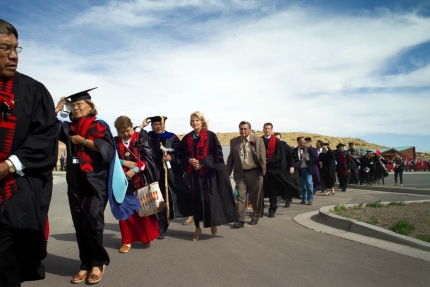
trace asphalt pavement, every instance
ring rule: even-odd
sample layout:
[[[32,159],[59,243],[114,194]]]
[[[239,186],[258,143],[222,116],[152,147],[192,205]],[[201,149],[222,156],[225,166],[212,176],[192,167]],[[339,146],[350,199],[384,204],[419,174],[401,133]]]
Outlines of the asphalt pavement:
[[[176,219],[172,221],[164,240],[155,240],[147,250],[138,243],[134,243],[129,253],[123,254],[117,253],[122,241],[118,224],[107,207],[105,214],[105,222],[104,242],[111,258],[111,262],[98,286],[301,286],[430,286],[430,262],[365,244],[310,229],[296,223],[293,218],[301,214],[313,212],[327,205],[382,201],[430,200],[430,196],[407,193],[396,193],[394,187],[391,192],[349,188],[346,193],[338,192],[333,196],[325,196],[317,192],[313,206],[299,204],[299,199],[294,199],[291,208],[279,207],[275,218],[263,217],[255,227],[248,224],[243,229],[233,229],[228,225],[218,227],[218,234],[214,238],[210,233],[210,229],[203,229],[200,241],[192,242],[194,225],[185,226],[181,224],[184,219]],[[63,176],[54,176],[54,191],[49,214],[51,230],[48,246],[49,255],[44,261],[47,272],[45,280],[24,283],[23,286],[71,286],[70,279],[79,269],[78,251],[68,205],[66,193],[67,186]],[[405,184],[420,178],[408,173],[405,177]]]

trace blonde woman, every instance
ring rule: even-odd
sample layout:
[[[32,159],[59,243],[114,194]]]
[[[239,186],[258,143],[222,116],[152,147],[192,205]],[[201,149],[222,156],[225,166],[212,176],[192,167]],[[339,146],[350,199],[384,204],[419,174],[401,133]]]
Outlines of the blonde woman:
[[[193,242],[199,240],[201,232],[200,221],[203,221],[203,227],[211,227],[211,232],[214,237],[218,231],[216,226],[238,221],[236,206],[229,177],[226,172],[224,160],[221,146],[215,134],[208,130],[208,125],[203,113],[196,111],[190,115],[190,124],[193,130],[182,138],[181,144],[182,160],[183,166],[189,176],[191,189],[194,212],[194,220],[196,228],[193,238]]]

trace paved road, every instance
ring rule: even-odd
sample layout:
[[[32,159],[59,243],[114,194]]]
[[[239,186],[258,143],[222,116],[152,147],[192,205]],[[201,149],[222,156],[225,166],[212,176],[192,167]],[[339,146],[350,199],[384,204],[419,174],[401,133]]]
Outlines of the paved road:
[[[403,175],[403,186],[405,187],[418,188],[430,188],[430,172],[404,172]],[[385,185],[388,186],[394,186],[394,172],[390,172],[388,177],[385,178]],[[398,178],[398,184],[400,184],[400,180]],[[382,184],[382,182],[379,183]]]
[[[302,206],[297,199],[290,209],[280,208],[273,219],[264,217],[257,226],[248,226],[238,230],[225,226],[218,227],[218,236],[212,237],[209,229],[204,229],[200,242],[191,242],[194,226],[183,226],[180,220],[173,220],[165,240],[155,240],[149,249],[144,249],[136,242],[128,254],[119,254],[117,250],[121,244],[118,224],[107,208],[106,212],[105,245],[111,257],[111,262],[99,286],[299,286],[430,286],[430,262],[427,262],[307,229],[295,223],[292,219],[296,215],[333,204],[369,202],[379,200],[392,201],[430,199],[430,196],[423,196],[351,189],[346,192],[327,197],[317,194],[313,206]],[[48,248],[50,254],[45,261],[47,276],[45,280],[25,283],[22,286],[70,286],[69,280],[79,267],[78,254],[74,232],[68,208],[64,178],[56,178],[50,213],[51,232]]]

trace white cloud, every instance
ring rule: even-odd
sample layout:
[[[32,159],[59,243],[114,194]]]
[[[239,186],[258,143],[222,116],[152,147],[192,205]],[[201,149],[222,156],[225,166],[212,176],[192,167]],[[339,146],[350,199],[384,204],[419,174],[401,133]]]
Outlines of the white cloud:
[[[430,103],[422,92],[379,92],[358,93],[356,89],[428,86],[429,70],[428,66],[406,75],[383,76],[376,74],[388,60],[404,49],[429,40],[430,20],[413,14],[394,14],[383,10],[379,17],[366,15],[329,17],[300,8],[279,11],[263,17],[214,18],[209,21],[175,27],[174,31],[198,35],[191,43],[177,38],[171,40],[165,35],[153,31],[151,39],[127,31],[126,26],[146,26],[168,21],[162,13],[184,7],[194,7],[203,10],[234,12],[239,9],[256,9],[256,2],[250,2],[250,7],[239,6],[249,2],[235,1],[235,6],[229,6],[223,1],[171,1],[110,2],[106,7],[95,7],[83,13],[72,22],[76,24],[85,24],[92,30],[90,23],[113,23],[121,25],[125,35],[130,35],[130,45],[112,52],[97,55],[75,54],[71,51],[60,52],[51,46],[50,53],[45,53],[49,44],[27,43],[25,56],[21,58],[20,70],[42,81],[51,91],[56,100],[65,93],[100,86],[93,94],[101,116],[111,124],[118,115],[127,114],[137,124],[146,116],[160,114],[169,117],[167,129],[177,133],[189,132],[189,113],[200,109],[210,120],[210,129],[216,132],[236,131],[238,121],[247,120],[260,130],[264,122],[271,121],[277,131],[309,131],[320,134],[339,135],[379,132],[413,134],[428,134],[426,114]],[[413,106],[414,112],[408,114],[408,120],[403,120],[397,115],[404,111],[405,106]],[[108,32],[98,37],[110,37]]]

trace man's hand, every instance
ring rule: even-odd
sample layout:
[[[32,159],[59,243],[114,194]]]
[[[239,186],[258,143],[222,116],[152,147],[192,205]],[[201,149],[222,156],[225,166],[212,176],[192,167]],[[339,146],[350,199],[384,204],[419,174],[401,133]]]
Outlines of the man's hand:
[[[1,162],[0,165],[0,180],[2,180],[11,173],[9,171],[9,166],[5,162]]]
[[[167,154],[163,156],[162,160],[165,161],[172,161],[172,159],[170,155],[168,154]]]
[[[290,168],[289,171],[290,174],[294,174],[294,168]]]
[[[143,121],[141,125],[140,126],[141,130],[142,129],[149,125],[149,117],[146,117]]]

